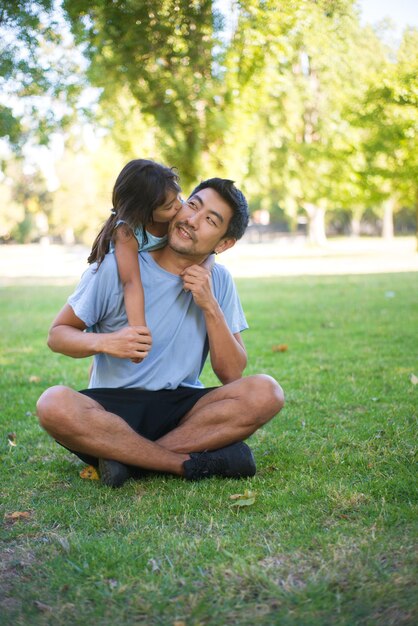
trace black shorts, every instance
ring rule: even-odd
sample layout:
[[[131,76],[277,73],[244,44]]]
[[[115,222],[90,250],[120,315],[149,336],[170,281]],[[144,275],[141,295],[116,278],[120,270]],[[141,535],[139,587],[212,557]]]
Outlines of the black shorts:
[[[196,388],[180,387],[174,390],[164,390],[152,391],[128,388],[97,388],[82,390],[81,393],[97,401],[106,411],[119,415],[136,432],[151,441],[155,441],[178,426],[179,422],[193,407],[199,399],[215,388]],[[82,453],[71,451],[88,464],[96,466],[98,462],[97,458]]]

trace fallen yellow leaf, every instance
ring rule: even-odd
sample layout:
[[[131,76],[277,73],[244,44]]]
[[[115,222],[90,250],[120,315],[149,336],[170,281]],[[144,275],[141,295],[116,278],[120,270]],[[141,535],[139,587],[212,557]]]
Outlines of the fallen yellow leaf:
[[[82,479],[95,480],[99,480],[99,475],[95,467],[90,465],[85,467],[81,472],[80,470],[80,476]]]
[[[272,346],[272,351],[275,352],[284,352],[288,350],[288,345],[286,344],[278,344],[280,345],[276,345]]]
[[[40,377],[35,375],[31,375],[29,378],[29,382],[32,383],[37,383],[41,381],[41,379]]]
[[[255,503],[256,497],[256,492],[248,490],[245,490],[243,494],[234,494],[230,496],[230,500],[234,500],[233,506],[237,507],[250,506]]]

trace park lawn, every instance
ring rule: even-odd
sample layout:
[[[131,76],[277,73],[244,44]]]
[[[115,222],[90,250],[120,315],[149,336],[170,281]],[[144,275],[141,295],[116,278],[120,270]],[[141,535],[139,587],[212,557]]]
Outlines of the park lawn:
[[[48,325],[72,288],[41,286],[0,288],[1,338],[0,452],[1,456],[0,612],[2,624],[107,625],[312,625],[412,625],[418,623],[416,434],[418,406],[418,389],[411,374],[418,376],[418,275],[410,273],[369,276],[311,277],[237,280],[251,330],[243,333],[249,354],[248,374],[264,372],[280,380],[288,401],[282,413],[250,439],[259,470],[254,478],[240,481],[213,479],[193,484],[167,475],[128,482],[120,491],[102,487],[99,482],[80,479],[81,462],[52,442],[36,423],[34,403],[44,388],[58,383],[81,389],[86,385],[88,362],[51,354],[44,344]],[[256,494],[253,505],[236,507],[230,496],[248,490]],[[202,378],[207,386],[217,382],[207,367]],[[17,511],[27,514],[21,520],[10,517]]]

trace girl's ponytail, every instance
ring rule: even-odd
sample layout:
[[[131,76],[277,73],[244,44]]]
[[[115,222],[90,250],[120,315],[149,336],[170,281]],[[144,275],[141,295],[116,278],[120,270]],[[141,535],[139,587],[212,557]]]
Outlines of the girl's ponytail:
[[[87,260],[89,264],[97,262],[98,268],[102,262],[105,256],[109,251],[110,242],[112,238],[117,220],[116,210],[112,209],[111,214],[105,223],[94,241],[90,254]]]

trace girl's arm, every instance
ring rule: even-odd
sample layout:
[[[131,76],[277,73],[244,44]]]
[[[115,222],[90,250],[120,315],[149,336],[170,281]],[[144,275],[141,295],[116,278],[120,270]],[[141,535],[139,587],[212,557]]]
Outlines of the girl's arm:
[[[138,257],[138,242],[130,229],[126,226],[122,224],[115,230],[115,252],[119,276],[123,286],[125,307],[127,312],[128,322],[130,326],[145,326],[146,322],[145,318],[144,297],[141,279]]]

